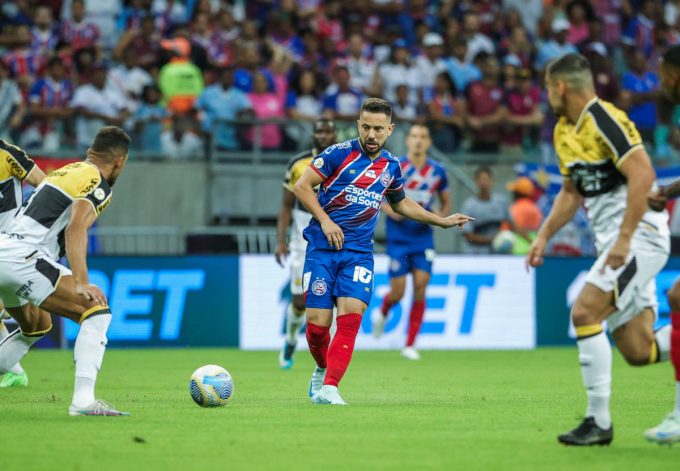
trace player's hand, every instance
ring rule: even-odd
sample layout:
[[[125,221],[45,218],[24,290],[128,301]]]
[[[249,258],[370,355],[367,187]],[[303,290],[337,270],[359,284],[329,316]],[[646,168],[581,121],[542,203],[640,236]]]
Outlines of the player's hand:
[[[543,237],[537,236],[532,243],[530,247],[527,255],[525,261],[525,267],[528,273],[530,267],[538,267],[542,265],[544,260],[544,255],[547,244],[547,240]]]
[[[614,271],[624,265],[628,256],[630,249],[630,240],[627,238],[623,238],[619,237],[608,254],[604,264],[601,269],[602,274],[607,266],[610,266]]]
[[[473,217],[458,213],[454,214],[444,218],[444,223],[441,227],[445,228],[456,227],[462,228],[466,223],[475,220]]]
[[[664,210],[667,202],[667,197],[665,191],[663,187],[659,187],[648,195],[648,205],[652,210],[660,212]]]
[[[278,264],[282,267],[284,266],[284,263],[289,253],[288,249],[287,244],[283,243],[278,243],[275,250],[275,257]]]
[[[344,242],[344,234],[341,228],[331,220],[328,219],[320,224],[323,232],[326,236],[329,244],[337,250],[341,250],[343,246]]]
[[[89,301],[93,301],[102,306],[107,306],[108,304],[106,297],[100,288],[95,285],[91,284],[76,284],[75,290],[78,295],[82,296]]]

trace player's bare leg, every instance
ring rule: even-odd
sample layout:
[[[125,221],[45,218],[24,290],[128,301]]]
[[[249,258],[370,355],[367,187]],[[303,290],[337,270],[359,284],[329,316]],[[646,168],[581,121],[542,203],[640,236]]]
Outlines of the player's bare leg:
[[[625,324],[615,330],[612,334],[617,347],[630,366],[644,366],[655,363],[668,358],[669,335],[669,329],[665,329],[661,330],[655,335],[653,328],[655,317],[653,310],[649,307]]]
[[[609,408],[609,401],[611,390],[611,378],[612,350],[602,326],[603,320],[615,310],[613,293],[604,291],[587,282],[573,306],[571,316],[576,329],[578,350],[583,382],[587,393],[588,405],[584,421],[575,429],[557,437],[562,444],[584,446],[599,444],[603,445],[611,443],[613,432]]]
[[[280,353],[279,358],[280,367],[284,369],[288,369],[292,367],[293,361],[293,356],[297,343],[298,335],[305,318],[305,299],[303,294],[298,295],[293,295],[291,302],[288,306],[286,314],[286,337],[284,347]]]
[[[107,341],[106,335],[111,319],[111,313],[109,307],[77,293],[76,284],[72,276],[64,276],[57,287],[56,291],[43,302],[40,307],[46,310],[66,317],[80,324],[80,329],[74,347],[75,381],[73,400],[69,409],[69,415],[98,415],[111,416],[130,415],[124,412],[118,411],[104,401],[96,400],[94,395],[96,378],[102,364]]]
[[[2,378],[0,381],[0,388],[13,387],[26,387],[28,384],[28,376],[20,363],[17,363],[10,368],[3,376],[1,371]],[[0,342],[9,336],[9,332],[3,321],[8,318],[10,318],[9,314],[4,308],[3,304],[0,301]]]
[[[405,348],[402,351],[402,356],[410,360],[419,360],[420,356],[414,346],[416,338],[421,327],[425,311],[426,297],[426,289],[431,277],[427,271],[416,269],[412,271],[413,279],[413,301],[409,317],[409,321]]]
[[[384,332],[385,325],[388,318],[390,309],[395,305],[400,302],[403,297],[405,289],[406,277],[404,274],[404,276],[394,277],[390,278],[390,291],[384,296],[380,312],[373,316],[372,320],[372,335],[376,338],[380,338]]]
[[[676,383],[675,403],[673,411],[658,425],[646,431],[644,435],[648,440],[660,443],[667,443],[680,442],[680,280],[677,280],[667,294],[669,303],[671,310],[671,324],[665,328],[670,328],[669,342],[670,346],[670,357],[674,370]]]

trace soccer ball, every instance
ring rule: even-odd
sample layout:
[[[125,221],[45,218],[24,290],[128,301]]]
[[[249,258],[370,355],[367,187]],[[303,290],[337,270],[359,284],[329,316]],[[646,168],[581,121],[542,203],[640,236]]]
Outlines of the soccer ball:
[[[192,398],[200,407],[217,407],[226,405],[230,399],[233,393],[234,385],[232,377],[224,368],[214,365],[207,365],[199,368],[193,373],[189,382],[189,390]]]
[[[494,253],[501,254],[511,254],[515,244],[515,234],[511,231],[507,230],[503,230],[496,235],[492,241],[491,246]]]

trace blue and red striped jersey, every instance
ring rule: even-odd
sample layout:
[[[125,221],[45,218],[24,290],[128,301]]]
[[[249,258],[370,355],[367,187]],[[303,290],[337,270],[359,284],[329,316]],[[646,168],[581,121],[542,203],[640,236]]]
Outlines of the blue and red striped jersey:
[[[383,149],[378,157],[371,160],[361,147],[356,139],[331,146],[312,160],[311,166],[324,180],[320,187],[318,200],[323,209],[343,231],[345,239],[344,249],[370,253],[373,249],[373,237],[384,193],[402,190],[404,184],[398,159]],[[315,249],[332,249],[317,220],[313,218],[304,233],[306,239]]]
[[[421,168],[416,168],[405,156],[399,159],[403,177],[406,196],[414,200],[424,208],[430,211],[440,192],[447,191],[449,186],[446,169],[438,162],[429,157]],[[388,246],[392,244],[410,244],[417,250],[433,248],[433,231],[429,225],[406,219],[399,222],[387,217],[387,240]]]

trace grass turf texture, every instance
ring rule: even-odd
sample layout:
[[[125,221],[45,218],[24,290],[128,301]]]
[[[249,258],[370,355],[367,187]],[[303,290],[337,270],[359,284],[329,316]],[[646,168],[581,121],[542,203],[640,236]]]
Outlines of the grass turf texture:
[[[276,352],[194,349],[190,350],[109,350],[100,377],[97,396],[134,415],[126,418],[68,417],[67,411],[72,389],[72,357],[69,351],[33,351],[23,363],[30,375],[29,389],[0,390],[0,470],[157,470],[213,468],[228,469],[352,469],[567,470],[676,469],[680,460],[680,446],[662,447],[644,442],[642,430],[657,423],[671,409],[674,389],[670,364],[635,369],[626,365],[616,353],[612,404],[615,435],[613,446],[582,449],[559,446],[555,436],[577,425],[586,405],[575,349],[547,349],[513,352],[423,352],[421,362],[407,362],[395,352],[358,352],[340,389],[349,407],[313,406],[306,395],[312,364],[308,352],[299,352],[293,370],[279,371]],[[235,394],[230,404],[220,409],[201,409],[193,403],[188,392],[188,379],[195,368],[212,363],[228,368],[235,380]]]

